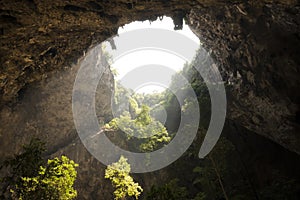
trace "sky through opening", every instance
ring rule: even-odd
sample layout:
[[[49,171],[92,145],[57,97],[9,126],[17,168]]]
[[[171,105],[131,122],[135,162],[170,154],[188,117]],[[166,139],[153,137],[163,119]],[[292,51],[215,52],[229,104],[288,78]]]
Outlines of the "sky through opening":
[[[124,76],[134,70],[141,66],[150,65],[159,65],[167,67],[173,70],[175,72],[172,74],[167,74],[165,78],[167,83],[171,83],[171,78],[173,74],[181,70],[186,62],[183,58],[166,51],[158,50],[151,50],[147,49],[145,50],[133,51],[118,59],[112,61],[111,67],[117,71],[117,75],[115,77],[116,81],[121,81]],[[153,28],[165,29],[168,30],[175,31],[173,21],[170,17],[164,17],[163,20],[157,20],[150,23],[148,20],[143,22],[137,21],[131,23],[119,28],[118,32],[119,35],[125,32],[138,29]],[[161,92],[165,90],[168,85],[155,84],[155,82],[149,82],[151,83],[134,88],[129,88],[138,93],[143,93],[147,94],[157,92]],[[185,36],[189,38],[195,42],[200,45],[200,40],[194,34],[190,29],[184,22],[182,30],[177,30],[176,32]],[[113,51],[109,43],[105,41],[105,47],[108,52]],[[115,40],[116,47],[118,48],[118,42],[119,41]]]

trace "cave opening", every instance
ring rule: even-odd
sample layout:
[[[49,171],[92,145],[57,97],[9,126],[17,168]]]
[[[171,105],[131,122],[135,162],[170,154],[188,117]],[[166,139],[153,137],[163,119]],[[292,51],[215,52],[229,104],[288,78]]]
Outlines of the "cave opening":
[[[200,41],[189,28],[185,21],[181,26],[181,31],[177,26],[173,27],[175,22],[169,17],[161,17],[155,21],[133,22],[122,27],[120,27],[117,35],[100,44],[103,56],[98,58],[106,60],[99,63],[107,63],[114,76],[114,94],[111,99],[112,115],[112,120],[102,124],[105,131],[114,125],[114,119],[121,123],[125,123],[129,127],[119,127],[123,132],[131,126],[128,121],[124,121],[125,117],[134,119],[142,113],[147,106],[151,120],[159,122],[161,126],[172,132],[166,137],[173,139],[180,126],[182,106],[188,107],[187,104],[193,101],[188,101],[190,90],[196,89],[196,84],[201,78],[200,74],[196,70],[190,70],[200,63],[205,63],[206,55],[199,56],[201,47]],[[131,43],[137,43],[142,42],[139,46],[131,46]],[[115,135],[110,134],[111,140],[116,139]],[[131,47],[125,51],[123,50],[126,45]],[[146,33],[152,30],[155,30],[150,35]],[[158,127],[153,126],[151,131],[149,128],[150,132]],[[182,96],[180,101],[176,95]],[[192,88],[188,90],[182,89],[188,87]],[[158,44],[163,44],[162,46],[155,46]],[[210,63],[204,67],[210,67]],[[181,51],[177,51],[180,46]],[[205,118],[210,118],[207,114]],[[127,36],[132,34],[134,37]],[[144,42],[149,40],[151,43]],[[191,86],[193,80],[193,89]],[[121,53],[117,53],[118,49]],[[168,140],[164,145],[168,144]],[[187,42],[187,44],[182,43]]]
[[[164,83],[157,83],[153,82],[145,83],[140,86],[134,87],[128,85],[134,92],[141,93],[146,93],[161,92],[165,90],[168,86],[171,80],[171,76],[175,73],[183,69],[184,64],[192,60],[187,60],[181,56],[174,53],[174,52],[156,48],[151,49],[151,47],[142,47],[138,49],[132,49],[127,54],[127,52],[117,58],[112,58],[113,52],[120,45],[124,45],[124,42],[122,43],[122,34],[131,31],[141,29],[160,29],[172,31],[176,31],[176,33],[181,34],[188,38],[192,40],[200,46],[200,41],[196,35],[190,30],[184,20],[182,25],[181,30],[175,30],[176,26],[174,28],[174,22],[172,18],[164,16],[158,18],[154,21],[148,20],[142,22],[138,21],[132,22],[123,26],[119,28],[117,36],[109,38],[109,39],[102,43],[104,49],[111,57],[111,61],[110,65],[115,74],[115,80],[119,81],[121,85],[122,84],[120,80],[128,73],[133,70],[133,71],[142,66],[151,64],[156,65],[161,65],[169,68],[175,72],[171,73],[163,74],[165,81]],[[147,75],[152,77],[159,74],[159,69],[156,69],[156,71],[154,70]],[[155,35],[157,41],[164,40],[164,38]],[[134,76],[137,78],[144,76],[142,74],[135,74]],[[138,36],[135,37],[141,37],[147,40],[149,40],[142,35]],[[126,41],[130,43],[135,41]],[[178,41],[172,41],[175,43]],[[141,73],[144,71],[140,70]]]
[[[101,127],[109,123],[114,117],[111,112],[114,82],[127,75],[113,77],[112,73],[131,68],[127,67],[122,68],[122,59],[119,60],[120,70],[108,69],[104,71],[94,98],[86,95],[91,87],[87,84],[82,86],[86,91],[73,91],[73,86],[80,64],[97,44],[109,38],[107,48],[119,48],[118,43],[112,44],[119,27],[136,20],[155,20],[164,15],[172,17],[176,25],[167,25],[172,29],[180,29],[186,23],[202,42],[204,47],[214,59],[215,69],[219,69],[226,86],[228,106],[225,125],[221,138],[209,156],[200,160],[198,155],[200,143],[193,143],[183,156],[164,169],[139,175],[132,175],[144,190],[141,199],[155,199],[165,191],[171,191],[169,199],[299,199],[300,172],[299,145],[299,44],[299,2],[295,0],[257,1],[181,1],[177,0],[129,1],[125,0],[111,1],[34,1],[18,1],[2,0],[1,5],[1,29],[0,118],[0,131],[1,161],[10,156],[22,151],[22,145],[35,136],[47,140],[47,157],[66,155],[79,164],[77,180],[75,184],[79,199],[113,199],[113,192],[110,182],[104,178],[105,166],[87,151],[79,137],[72,117],[72,98],[75,99],[74,104],[95,105],[97,122],[101,122]],[[169,103],[168,110],[160,105],[154,105],[154,111],[149,115],[167,126],[169,132],[178,130],[180,102],[170,96],[163,99]],[[200,119],[203,126],[196,138],[196,142],[202,142],[211,115],[208,89],[195,80],[192,85],[202,103],[201,112],[205,117]],[[163,92],[167,86],[149,81],[149,83],[131,87],[137,96],[141,94],[150,95]],[[144,79],[152,76],[159,77],[165,73],[157,73],[134,69],[134,77],[127,76],[129,80]],[[165,59],[184,64],[183,59],[169,56],[168,51],[159,55]],[[184,112],[193,113],[193,101],[185,101]],[[134,102],[129,113],[132,120],[140,113],[134,113]],[[117,145],[119,141],[109,130],[107,134]],[[85,129],[89,129],[91,124],[89,122],[80,124]],[[149,150],[154,147],[144,142],[142,147]],[[90,144],[97,148],[96,140],[99,135],[93,135],[95,140]],[[134,54],[132,60],[137,57],[146,61],[141,54]],[[147,119],[147,115],[139,115],[139,122]],[[177,40],[173,40],[176,47],[181,47]],[[177,119],[168,120],[168,116],[177,116]],[[144,53],[151,54],[151,49],[145,49]],[[136,150],[141,146],[132,146],[132,151]],[[84,119],[84,110],[78,110]],[[96,55],[102,55],[99,49]],[[150,76],[144,77],[143,72]],[[167,136],[163,141],[168,142]],[[184,73],[189,73],[181,68]]]

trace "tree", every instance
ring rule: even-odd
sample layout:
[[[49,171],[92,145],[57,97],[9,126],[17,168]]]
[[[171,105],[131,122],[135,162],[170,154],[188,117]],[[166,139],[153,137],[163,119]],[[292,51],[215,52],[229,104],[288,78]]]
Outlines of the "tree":
[[[125,200],[126,196],[133,196],[137,199],[143,190],[141,186],[139,186],[139,184],[134,182],[133,178],[129,175],[130,171],[131,170],[130,165],[125,157],[121,156],[118,162],[109,165],[105,171],[105,178],[109,179],[112,183],[113,187],[115,188],[114,195],[116,200],[119,199]]]
[[[217,176],[218,180],[219,183],[223,193],[225,199],[228,200],[229,200],[226,190],[225,190],[221,175],[219,171],[218,167],[211,154],[209,154],[208,157],[212,163],[213,168]]]
[[[150,108],[148,106],[144,105],[142,105],[141,109],[138,113],[136,119],[135,117],[135,121],[137,124],[141,124],[142,126],[146,126],[151,123],[152,120],[150,116]]]
[[[42,157],[44,150],[45,143],[38,139],[32,139],[31,142],[23,147],[24,152],[15,156],[15,158],[7,160],[3,166],[11,172],[1,180],[4,182],[1,198],[25,200],[60,200],[62,199],[67,200],[75,198],[77,194],[73,186],[77,174],[75,169],[78,165],[64,155],[60,158],[55,158],[45,163]]]
[[[131,118],[136,118],[137,113],[139,113],[139,111],[138,104],[134,98],[130,97],[129,100],[129,112],[131,116]]]
[[[137,108],[138,112],[136,118],[131,119],[131,116],[128,112],[124,112],[121,116],[113,119],[107,124],[104,127],[105,130],[109,130],[120,131],[124,132],[126,135],[127,141],[133,145],[134,145],[132,150],[146,152],[155,150],[162,147],[165,144],[171,140],[168,133],[166,129],[160,122],[153,119],[149,114],[150,110],[148,106],[142,104],[141,109]]]
[[[188,200],[186,188],[178,186],[178,179],[173,179],[168,183],[164,185],[159,187],[155,186],[152,186],[151,190],[147,194],[145,198],[147,200]]]
[[[131,93],[133,93],[134,92],[127,88],[123,87],[120,82],[116,81],[115,80],[114,95],[114,99],[113,104],[114,112],[115,116],[120,116],[124,111],[129,109],[128,106],[130,106]]]
[[[213,151],[208,154],[208,156],[201,161],[198,166],[193,169],[193,172],[197,174],[193,183],[194,185],[198,185],[204,193],[206,197],[203,199],[223,198],[227,200],[231,195],[229,191],[229,186],[224,183],[226,180],[226,176],[229,171],[229,167],[231,163],[228,162],[228,159],[234,149],[232,143],[225,138],[221,137],[218,142]]]
[[[23,184],[19,199],[36,199],[59,200],[69,200],[75,198],[77,195],[77,191],[72,187],[76,179],[77,173],[75,168],[79,165],[65,156],[61,156],[61,158],[48,159],[46,167],[40,166],[39,175],[35,177],[22,177]]]
[[[23,188],[22,182],[22,177],[33,177],[38,175],[39,166],[43,164],[43,160],[42,155],[45,150],[45,143],[41,141],[41,140],[37,138],[32,138],[29,144],[23,146],[23,152],[18,155],[12,158],[6,159],[0,169],[5,169],[9,172],[1,179],[1,184],[2,188],[0,196],[2,198],[11,198],[11,194],[9,191],[13,190],[16,196],[20,193]]]

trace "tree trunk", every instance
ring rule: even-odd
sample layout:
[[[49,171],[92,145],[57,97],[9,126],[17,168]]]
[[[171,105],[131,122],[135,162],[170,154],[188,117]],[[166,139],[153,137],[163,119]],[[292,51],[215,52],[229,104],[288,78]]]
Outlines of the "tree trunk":
[[[218,178],[219,183],[221,187],[224,197],[226,200],[230,200],[229,199],[225,190],[223,183],[221,179],[221,176],[219,172],[215,162],[211,155],[208,155],[208,156],[211,161],[216,174]]]

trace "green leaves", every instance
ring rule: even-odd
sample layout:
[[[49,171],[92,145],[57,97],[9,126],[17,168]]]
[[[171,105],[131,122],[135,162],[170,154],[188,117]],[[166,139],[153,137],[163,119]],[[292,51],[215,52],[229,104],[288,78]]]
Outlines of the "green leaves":
[[[65,156],[62,156],[59,160],[59,158],[50,159],[45,167],[40,166],[39,175],[35,177],[22,177],[23,182],[22,186],[21,194],[19,199],[44,199],[67,200],[72,199],[77,196],[77,192],[73,187],[77,174],[75,169],[78,165],[73,161],[69,159]]]
[[[132,118],[128,112],[124,112],[120,117],[112,119],[109,123],[104,126],[105,130],[110,130],[121,131],[125,133],[128,141],[133,143],[138,146],[138,150],[143,152],[152,151],[160,147],[170,141],[171,139],[165,127],[159,122],[150,117],[149,111],[150,113],[150,109],[147,105],[142,105],[141,108],[136,107],[137,113],[136,118]]]
[[[12,196],[18,198],[24,188],[22,177],[33,177],[38,175],[39,166],[43,164],[42,154],[45,150],[45,143],[41,141],[41,140],[37,138],[33,138],[29,144],[23,146],[23,152],[13,158],[5,160],[3,166],[1,166],[0,169],[3,167],[9,171],[5,172],[6,176],[1,178],[2,186],[0,193],[0,199],[4,194]]]
[[[118,162],[109,165],[105,171],[105,178],[109,179],[112,183],[112,184],[115,188],[114,195],[116,200],[119,199],[123,199],[127,196],[133,196],[137,199],[143,190],[139,184],[134,182],[133,178],[129,175],[130,169],[131,171],[130,166],[127,161],[127,159],[122,156],[121,156]]]
[[[148,106],[144,105],[142,105],[140,112],[139,111],[135,120],[136,124],[144,126],[146,126],[151,123],[152,120],[149,113],[150,109]]]
[[[65,156],[48,160],[45,164],[42,156],[45,144],[38,139],[32,139],[31,142],[23,147],[23,153],[17,155],[12,159],[5,161],[5,166],[9,171],[11,173],[2,179],[5,186],[2,191],[2,195],[10,195],[10,198],[22,200],[69,200],[75,198],[77,194],[75,189],[73,187],[77,174],[75,169],[78,165]]]
[[[154,200],[152,199],[159,200],[188,200],[186,188],[178,186],[178,179],[173,179],[168,183],[160,187],[154,186],[152,187],[150,192],[148,193],[147,194],[145,198],[147,200]]]

